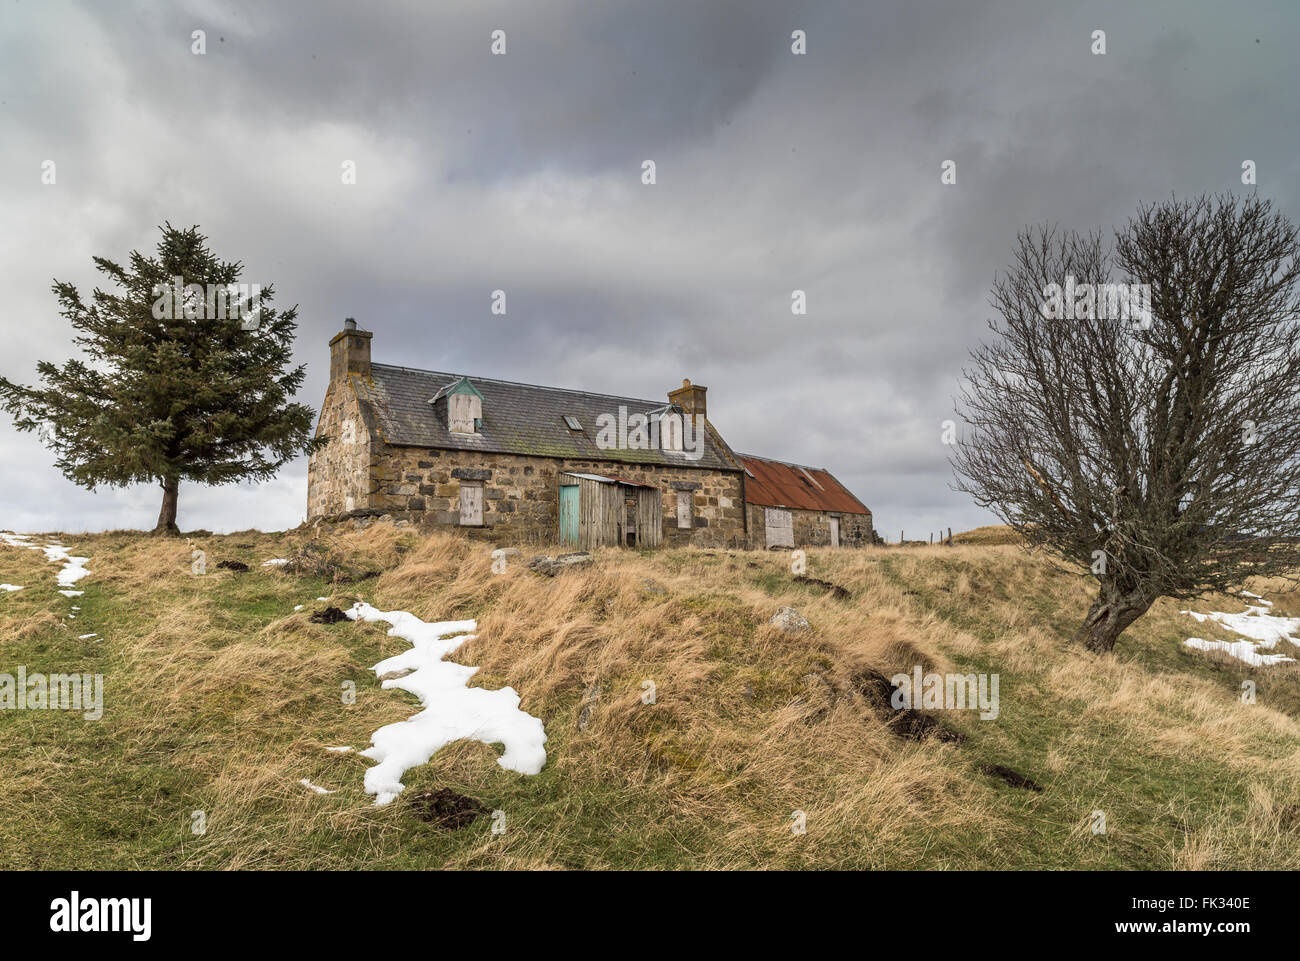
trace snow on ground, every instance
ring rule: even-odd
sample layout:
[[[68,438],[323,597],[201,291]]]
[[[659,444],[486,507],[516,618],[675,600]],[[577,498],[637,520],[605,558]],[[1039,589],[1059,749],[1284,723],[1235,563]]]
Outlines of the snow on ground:
[[[306,778],[302,779],[298,782],[315,793],[325,795],[335,793],[333,790],[329,790],[319,786],[315,785]]]
[[[1276,616],[1269,613],[1272,603],[1251,592],[1241,591],[1241,596],[1259,600],[1259,604],[1247,606],[1244,612],[1233,614],[1219,612],[1201,613],[1190,611],[1181,611],[1199,622],[1214,624],[1250,639],[1229,642],[1218,640],[1209,641],[1199,638],[1190,638],[1185,641],[1186,646],[1207,651],[1221,651],[1254,666],[1264,666],[1285,662],[1293,662],[1295,658],[1280,654],[1262,654],[1261,649],[1273,649],[1282,639],[1297,647],[1300,643],[1294,635],[1300,634],[1300,619]]]
[[[43,546],[28,543],[32,535],[19,535],[0,531],[0,539],[10,546],[43,551],[48,561],[54,563],[63,562],[64,565],[57,576],[57,582],[60,588],[69,588],[91,572],[84,567],[90,558],[85,557],[75,557],[70,555],[67,548],[57,543],[50,543]],[[79,595],[84,592],[61,590],[60,593],[70,597]]]
[[[12,592],[22,590],[23,586],[9,584],[5,583],[6,584],[0,584],[0,590],[3,590],[7,592]]]
[[[1184,642],[1187,646],[1206,651],[1220,651],[1254,666],[1267,666],[1283,662],[1295,661],[1294,659],[1280,654],[1258,654],[1259,644],[1246,640],[1231,642],[1217,640],[1209,641],[1199,638],[1189,638]]]
[[[283,558],[273,558],[264,562],[261,566],[265,567],[278,566],[283,566],[288,564],[288,560]]]
[[[351,752],[355,749],[350,746],[337,746],[333,747],[326,747],[327,752],[342,753],[347,753]]]
[[[84,635],[80,635],[78,639],[83,640],[90,639],[98,637],[98,633],[89,633]]]
[[[57,576],[58,585],[63,588],[69,588],[78,581],[87,576],[91,572],[84,567],[90,558],[71,556],[66,548],[57,544],[48,544],[43,549],[48,561],[57,563],[61,561],[66,563]]]
[[[476,621],[470,620],[427,623],[405,611],[383,612],[360,601],[345,613],[351,620],[382,621],[392,625],[387,634],[409,641],[412,649],[386,659],[370,668],[378,676],[407,669],[411,673],[382,682],[382,687],[403,689],[418,696],[423,710],[407,720],[382,727],[372,735],[372,746],[360,754],[379,763],[365,771],[364,784],[365,793],[376,795],[375,805],[387,805],[405,788],[400,779],[406,770],[425,763],[441,748],[454,740],[469,739],[505,746],[498,763],[503,768],[530,775],[539,773],[546,762],[544,744],[547,739],[542,721],[519,709],[520,698],[511,686],[495,690],[468,687],[468,681],[479,669],[442,660],[475,635]]]

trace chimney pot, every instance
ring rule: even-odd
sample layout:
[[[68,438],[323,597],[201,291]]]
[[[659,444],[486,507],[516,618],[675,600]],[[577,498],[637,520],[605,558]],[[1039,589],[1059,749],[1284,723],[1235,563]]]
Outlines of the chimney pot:
[[[345,319],[344,328],[345,326],[345,330],[356,330],[357,326],[356,319],[349,317]]]

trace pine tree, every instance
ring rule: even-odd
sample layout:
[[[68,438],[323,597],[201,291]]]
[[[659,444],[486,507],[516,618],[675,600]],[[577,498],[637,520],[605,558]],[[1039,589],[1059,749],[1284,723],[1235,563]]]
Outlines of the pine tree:
[[[196,226],[182,231],[167,223],[153,258],[132,250],[128,269],[101,257],[93,258],[97,269],[113,281],[118,292],[95,289],[88,305],[73,285],[55,280],[53,287],[62,314],[80,334],[73,339],[87,356],[61,365],[39,362],[40,389],[17,385],[0,376],[0,400],[20,430],[37,432],[67,478],[88,489],[154,481],[162,487],[162,504],[154,534],[175,534],[179,481],[218,485],[271,478],[286,461],[314,449],[312,408],[291,401],[304,379],[304,365],[286,370],[296,329],[296,307],[280,312],[272,307],[273,287],[240,284],[243,264],[218,260]]]

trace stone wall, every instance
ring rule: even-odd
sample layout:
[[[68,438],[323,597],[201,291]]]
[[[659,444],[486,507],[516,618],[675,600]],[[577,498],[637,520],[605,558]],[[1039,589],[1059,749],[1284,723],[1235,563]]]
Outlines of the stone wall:
[[[662,492],[665,545],[745,546],[744,515],[740,493],[740,473],[592,460],[568,460],[520,455],[442,450],[381,445],[369,469],[370,492],[366,506],[377,512],[403,514],[423,524],[460,527],[459,499],[462,480],[478,481],[483,487],[483,527],[504,542],[554,543],[558,538],[559,475],[568,472],[607,474],[659,487]],[[677,491],[685,490],[692,499],[692,527],[688,530],[677,528]]]
[[[741,490],[741,472],[696,469],[687,467],[648,465],[631,465],[620,463],[567,460],[562,470],[601,474],[611,474],[620,478],[659,487],[662,496],[664,546],[682,546],[693,544],[698,546],[743,548],[746,541],[745,520]],[[692,500],[692,529],[678,528],[677,501],[679,492],[686,492]]]
[[[330,436],[330,443],[310,456],[308,468],[308,518],[345,513],[370,507],[371,473],[369,465],[371,445],[371,431],[356,394],[348,381],[330,383],[321,411],[315,436]]]
[[[791,509],[795,547],[821,547],[830,545],[830,512]],[[837,514],[840,520],[840,547],[866,547],[872,544],[873,521],[870,512],[866,514]],[[766,549],[765,506],[748,505],[750,535],[747,542],[750,549],[761,550]]]
[[[364,373],[349,373],[329,385],[317,427],[317,436],[330,436],[331,442],[309,458],[308,519],[366,514],[398,514],[421,524],[460,527],[460,484],[467,480],[483,484],[483,525],[467,529],[501,542],[554,544],[558,539],[558,500],[561,474],[568,472],[605,474],[658,487],[662,493],[663,545],[766,549],[764,507],[744,504],[741,471],[702,470],[687,466],[636,465],[602,460],[570,460],[519,455],[398,447],[383,443],[368,407],[360,402],[352,381]],[[795,546],[829,546],[829,513],[792,509]],[[872,544],[872,518],[869,514],[840,514],[841,547],[858,547]],[[678,493],[691,497],[690,528],[678,527]]]

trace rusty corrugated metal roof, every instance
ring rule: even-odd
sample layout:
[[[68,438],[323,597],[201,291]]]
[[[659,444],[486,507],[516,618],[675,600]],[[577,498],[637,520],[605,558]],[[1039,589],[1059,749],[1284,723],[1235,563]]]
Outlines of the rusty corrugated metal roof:
[[[870,514],[869,510],[831,474],[823,469],[795,465],[746,454],[736,454],[749,474],[745,480],[746,499],[749,503],[764,506],[858,514]]]

